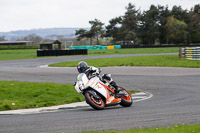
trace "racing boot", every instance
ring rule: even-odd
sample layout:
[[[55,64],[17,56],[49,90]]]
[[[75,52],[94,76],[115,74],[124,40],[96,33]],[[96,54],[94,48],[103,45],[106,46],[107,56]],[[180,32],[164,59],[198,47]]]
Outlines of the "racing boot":
[[[114,89],[116,95],[119,91],[119,88],[116,83],[116,82],[112,81],[110,84]]]
[[[117,97],[127,96],[127,94],[122,90],[121,89],[116,83],[116,82],[113,81],[109,84],[114,87],[115,95]]]

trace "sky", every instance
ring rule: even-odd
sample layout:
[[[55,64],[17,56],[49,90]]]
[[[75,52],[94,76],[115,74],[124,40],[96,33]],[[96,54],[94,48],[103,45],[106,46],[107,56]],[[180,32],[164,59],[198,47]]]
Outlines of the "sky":
[[[0,32],[5,32],[19,30],[24,30],[44,28],[85,28],[90,27],[89,21],[95,19],[95,18],[99,20],[107,25],[109,21],[113,18],[124,15],[125,11],[125,7],[130,3],[135,4],[136,9],[148,10],[151,4],[157,5],[161,5],[166,6],[167,4],[170,9],[175,5],[180,6],[184,9],[190,10],[190,8],[197,4],[200,4],[200,0],[0,0]]]

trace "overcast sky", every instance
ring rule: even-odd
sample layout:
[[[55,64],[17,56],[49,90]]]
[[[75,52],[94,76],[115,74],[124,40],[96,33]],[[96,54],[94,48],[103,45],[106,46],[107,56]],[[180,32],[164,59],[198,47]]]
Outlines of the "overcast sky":
[[[184,9],[188,9],[188,10],[196,4],[200,4],[200,0],[0,0],[0,32],[3,32],[17,30],[23,30],[43,28],[51,28],[62,27],[69,28],[67,27],[79,28],[90,27],[88,21],[93,20],[96,18],[107,25],[110,19],[123,15],[125,12],[125,8],[130,2],[136,5],[137,9],[145,10],[149,9],[151,4],[157,5],[159,4],[164,6],[168,5],[170,9],[174,5],[181,5]]]

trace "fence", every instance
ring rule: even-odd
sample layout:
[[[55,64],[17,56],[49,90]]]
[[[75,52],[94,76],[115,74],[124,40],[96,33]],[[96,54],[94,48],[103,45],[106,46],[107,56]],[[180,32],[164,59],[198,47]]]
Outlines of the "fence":
[[[179,52],[179,56],[182,58],[183,58],[191,60],[200,60],[200,47],[187,47],[185,48],[180,48]]]

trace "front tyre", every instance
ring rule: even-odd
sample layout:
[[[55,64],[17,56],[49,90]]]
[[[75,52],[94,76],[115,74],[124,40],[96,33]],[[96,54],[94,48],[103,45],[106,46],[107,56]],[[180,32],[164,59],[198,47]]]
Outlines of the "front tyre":
[[[121,102],[120,105],[124,107],[128,107],[132,105],[133,101],[133,100],[131,96],[125,89],[121,88],[120,88],[122,92],[123,90],[126,94],[126,96],[122,96],[121,98]]]
[[[105,106],[105,104],[100,95],[94,91],[92,90],[88,90],[90,91],[86,91],[84,95],[87,103],[93,108],[97,110],[103,110]]]

